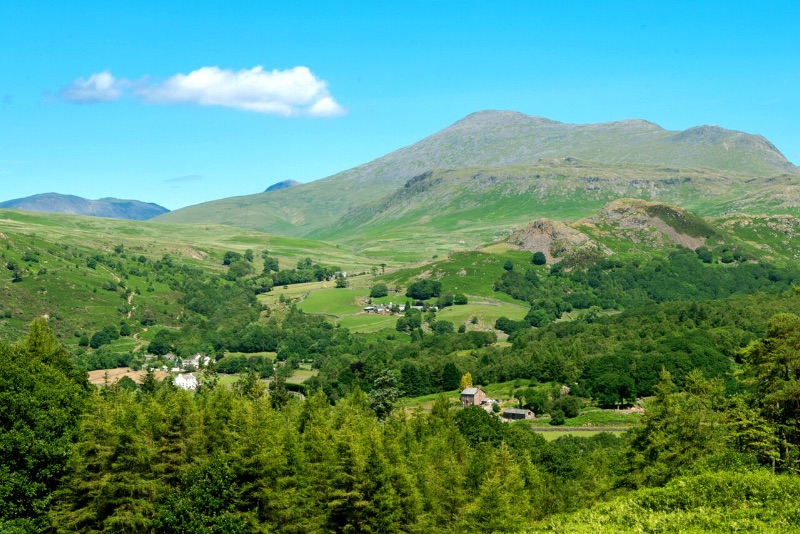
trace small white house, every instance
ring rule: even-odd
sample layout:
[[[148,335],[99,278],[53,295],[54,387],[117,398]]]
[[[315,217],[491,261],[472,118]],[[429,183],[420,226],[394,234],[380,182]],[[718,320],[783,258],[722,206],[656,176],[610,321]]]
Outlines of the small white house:
[[[197,378],[191,373],[189,374],[180,374],[175,377],[174,382],[175,386],[179,387],[185,390],[193,391],[197,389],[199,385]]]

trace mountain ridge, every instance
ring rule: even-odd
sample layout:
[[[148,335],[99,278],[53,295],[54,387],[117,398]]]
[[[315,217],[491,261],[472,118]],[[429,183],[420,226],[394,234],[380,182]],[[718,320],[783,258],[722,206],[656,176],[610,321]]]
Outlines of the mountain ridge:
[[[139,201],[106,197],[96,200],[92,200],[73,195],[67,195],[51,192],[0,202],[0,208],[6,208],[49,213],[60,213],[132,220],[148,220],[159,215],[169,212],[169,210],[157,204]]]
[[[561,211],[565,217],[580,218],[614,198],[635,197],[677,203],[706,215],[722,215],[736,202],[736,211],[748,211],[751,198],[759,199],[753,206],[782,209],[792,204],[791,199],[782,197],[773,203],[765,192],[772,178],[790,188],[800,186],[800,172],[766,138],[716,126],[700,126],[681,131],[670,131],[640,118],[584,125],[570,124],[511,111],[483,111],[473,113],[420,141],[353,168],[310,183],[266,193],[207,202],[158,217],[156,221],[191,223],[216,222],[292,236],[351,241],[347,236],[378,238],[372,218],[389,223],[403,202],[416,219],[407,221],[420,230],[445,230],[416,224],[461,210],[464,215],[454,234],[469,233],[470,219],[482,219],[481,206],[492,204],[500,214],[506,198],[515,206],[513,216],[486,219],[485,224],[496,223],[506,232],[508,225]],[[463,199],[461,208],[452,202],[469,192],[472,197]],[[423,211],[416,202],[427,197],[429,201]],[[569,204],[572,208],[553,210],[553,206]],[[457,239],[447,247],[472,240]],[[413,181],[428,174],[428,180]],[[382,229],[396,233],[390,225]],[[431,195],[438,188],[438,199]],[[535,196],[547,192],[547,198]]]

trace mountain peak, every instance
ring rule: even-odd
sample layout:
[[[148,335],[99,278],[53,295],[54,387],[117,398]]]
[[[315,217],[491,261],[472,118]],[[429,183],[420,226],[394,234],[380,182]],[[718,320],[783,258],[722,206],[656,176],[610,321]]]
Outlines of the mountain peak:
[[[276,183],[268,187],[264,192],[268,192],[275,191],[292,187],[299,185],[302,183],[297,181],[289,179],[291,180],[284,180]]]
[[[449,128],[445,130],[467,128],[490,128],[500,126],[506,126],[521,125],[525,126],[538,125],[550,125],[563,124],[556,121],[543,117],[528,115],[520,112],[505,110],[484,110],[476,112],[470,114],[455,123]]]

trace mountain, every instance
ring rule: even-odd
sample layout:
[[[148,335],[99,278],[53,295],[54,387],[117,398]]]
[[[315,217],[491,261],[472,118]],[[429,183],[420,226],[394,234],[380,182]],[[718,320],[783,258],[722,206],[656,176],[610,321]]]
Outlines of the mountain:
[[[0,208],[6,208],[41,212],[62,213],[110,218],[138,220],[147,220],[168,212],[166,208],[153,203],[147,203],[135,200],[124,200],[113,198],[104,198],[97,200],[89,200],[77,196],[54,193],[45,193],[7,201],[0,203]]]
[[[281,234],[341,242],[378,257],[397,252],[398,246],[405,245],[420,258],[429,253],[470,247],[505,235],[534,218],[575,219],[587,216],[615,198],[633,197],[676,204],[704,215],[720,215],[734,211],[797,213],[796,197],[800,189],[800,172],[766,138],[710,125],[675,132],[640,119],[578,126],[508,111],[485,111],[471,115],[413,145],[325,179],[268,193],[225,199],[185,208],[159,217],[158,221],[189,223],[216,222]]]
[[[269,192],[288,188],[296,186],[302,183],[294,180],[283,180],[285,181],[278,182],[268,187],[264,192]]]

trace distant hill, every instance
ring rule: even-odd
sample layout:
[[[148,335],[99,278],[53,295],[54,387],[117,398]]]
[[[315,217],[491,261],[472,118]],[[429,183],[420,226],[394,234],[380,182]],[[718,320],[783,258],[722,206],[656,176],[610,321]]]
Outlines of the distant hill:
[[[268,187],[264,192],[269,192],[288,188],[296,186],[302,183],[294,180],[285,180],[274,184]]]
[[[666,130],[651,122],[634,120],[582,125],[568,124],[508,111],[484,111],[467,116],[453,125],[410,146],[331,177],[292,188],[210,202],[181,209],[159,217],[157,221],[189,223],[217,222],[275,233],[348,243],[361,251],[381,255],[397,249],[399,243],[412,241],[418,255],[473,246],[508,234],[514,228],[539,216],[568,221],[587,216],[614,199],[630,197],[676,204],[702,215],[721,215],[735,211],[749,213],[797,213],[796,193],[800,192],[800,171],[763,137],[713,126],[701,126],[678,132]]]
[[[104,198],[97,200],[90,200],[77,196],[54,193],[45,193],[7,201],[0,203],[0,208],[6,208],[40,212],[59,213],[134,220],[147,220],[168,212],[168,209],[153,203],[147,203],[135,200],[124,200],[113,198]]]

